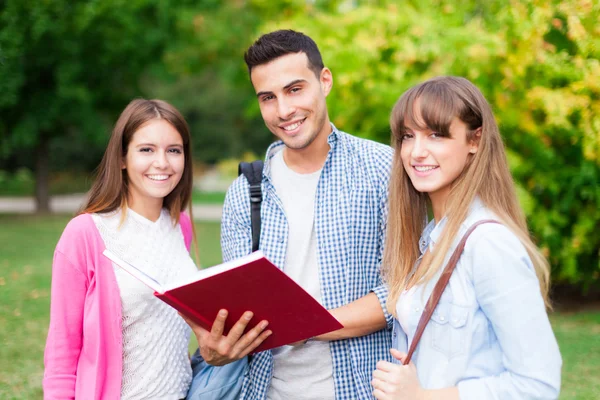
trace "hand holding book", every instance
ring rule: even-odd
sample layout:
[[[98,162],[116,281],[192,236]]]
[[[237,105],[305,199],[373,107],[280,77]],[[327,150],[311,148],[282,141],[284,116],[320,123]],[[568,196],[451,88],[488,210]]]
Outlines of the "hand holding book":
[[[244,333],[253,316],[252,312],[247,311],[242,316],[230,330],[226,337],[223,333],[228,313],[227,310],[220,310],[209,332],[181,313],[180,314],[192,329],[198,342],[200,353],[205,361],[210,365],[219,366],[225,365],[240,359],[253,352],[265,339],[271,335],[272,331],[265,330],[268,325],[268,321],[262,321],[249,331]]]
[[[156,296],[179,311],[193,327],[201,345],[205,344],[213,351],[223,354],[228,358],[242,354],[262,351],[296,342],[343,328],[341,324],[309,294],[283,272],[274,265],[259,251],[233,261],[199,271],[187,280],[164,286],[145,274],[142,270],[120,259],[107,250],[103,253],[114,262],[154,290]],[[272,334],[268,334],[260,323],[267,321]],[[243,318],[249,310],[253,315],[249,320]],[[215,355],[215,362],[227,362]],[[225,315],[219,313],[223,310],[227,310]]]

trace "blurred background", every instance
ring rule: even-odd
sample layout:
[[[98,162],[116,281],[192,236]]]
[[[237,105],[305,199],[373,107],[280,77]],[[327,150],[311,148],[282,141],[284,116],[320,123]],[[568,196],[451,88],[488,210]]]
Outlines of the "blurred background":
[[[463,0],[376,1],[358,0],[323,1],[315,0],[87,0],[0,0],[0,211],[0,392],[0,398],[41,398],[42,355],[48,321],[50,275],[53,249],[63,228],[90,185],[116,119],[128,102],[135,97],[164,99],[180,109],[192,129],[195,165],[194,204],[200,207],[198,226],[202,265],[220,263],[218,218],[225,190],[236,174],[238,161],[260,158],[273,138],[263,123],[243,59],[244,51],[260,34],[285,27],[301,31],[315,39],[334,78],[334,88],[328,98],[329,115],[339,129],[388,144],[391,140],[388,120],[391,107],[406,88],[437,75],[460,75],[472,80],[491,102],[508,150],[510,164],[533,237],[551,261],[555,310],[551,317],[565,360],[562,397],[566,399],[600,399],[600,143],[600,3],[596,0]]]

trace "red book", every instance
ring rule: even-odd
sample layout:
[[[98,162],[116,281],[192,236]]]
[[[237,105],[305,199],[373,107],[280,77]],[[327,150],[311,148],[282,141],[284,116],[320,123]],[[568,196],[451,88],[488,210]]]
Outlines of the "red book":
[[[193,320],[205,329],[210,330],[219,310],[224,309],[229,310],[224,332],[226,335],[246,310],[255,313],[246,330],[250,329],[263,320],[267,320],[272,333],[254,352],[258,352],[307,339],[318,335],[337,330],[343,327],[322,305],[282,271],[273,264],[259,251],[235,260],[199,271],[185,280],[164,286],[146,274],[139,268],[124,261],[106,249],[104,255],[152,289],[157,297]]]

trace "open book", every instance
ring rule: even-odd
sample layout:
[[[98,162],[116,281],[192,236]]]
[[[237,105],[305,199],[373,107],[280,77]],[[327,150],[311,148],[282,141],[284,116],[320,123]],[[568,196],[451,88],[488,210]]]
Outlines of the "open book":
[[[141,269],[126,262],[107,249],[103,254],[116,264],[152,289],[157,297],[193,320],[205,329],[210,330],[219,310],[225,309],[229,312],[225,327],[225,335],[246,311],[251,311],[255,314],[246,329],[250,329],[263,320],[270,322],[267,328],[273,332],[254,352],[258,352],[307,339],[314,336],[337,330],[343,327],[332,315],[309,294],[265,257],[260,250],[249,255],[223,264],[198,271],[184,280],[167,285],[163,285],[145,273]]]

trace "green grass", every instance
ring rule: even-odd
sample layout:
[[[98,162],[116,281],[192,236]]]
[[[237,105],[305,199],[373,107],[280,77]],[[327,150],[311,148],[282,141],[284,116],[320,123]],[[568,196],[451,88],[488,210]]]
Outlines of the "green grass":
[[[64,226],[69,221],[69,216],[12,216],[0,215],[0,366],[0,399],[42,399],[41,383],[43,372],[43,353],[48,322],[52,253]],[[552,313],[551,320],[563,354],[563,378],[561,399],[600,399],[600,311],[588,311],[579,313]],[[196,223],[202,265],[213,265],[220,262],[219,223]]]
[[[219,204],[219,205],[224,203],[225,196],[225,192],[202,192],[194,190],[192,194],[192,203],[195,204]]]

